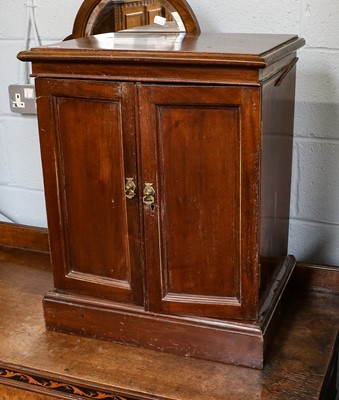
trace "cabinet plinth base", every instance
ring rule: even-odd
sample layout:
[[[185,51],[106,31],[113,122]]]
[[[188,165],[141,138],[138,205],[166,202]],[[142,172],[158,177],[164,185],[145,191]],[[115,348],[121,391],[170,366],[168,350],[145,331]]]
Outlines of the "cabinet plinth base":
[[[238,322],[194,317],[157,314],[144,311],[142,307],[127,305],[106,300],[64,292],[52,291],[46,294],[43,301],[45,320],[47,329],[126,344],[138,346],[153,350],[172,353],[184,356],[189,356],[226,363],[261,369],[276,326],[280,319],[282,305],[287,286],[295,265],[294,257],[288,256],[263,305],[257,322],[245,321]]]

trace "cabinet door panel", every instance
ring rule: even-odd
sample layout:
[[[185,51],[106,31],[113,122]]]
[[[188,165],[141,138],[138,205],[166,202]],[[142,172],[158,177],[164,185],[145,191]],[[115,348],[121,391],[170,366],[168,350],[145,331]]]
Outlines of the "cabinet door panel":
[[[126,6],[122,8],[122,16],[123,24],[122,29],[129,29],[141,26],[144,26],[146,22],[145,19],[145,10],[143,5],[139,5],[141,6],[129,7],[131,6]]]
[[[126,199],[124,191],[126,177],[132,178],[136,181],[136,158],[134,133],[133,86],[99,83],[73,82],[69,87],[66,81],[50,81],[46,83],[39,83],[37,90],[42,99],[38,105],[44,107],[44,91],[48,90],[51,94],[49,101],[48,121],[54,120],[54,125],[41,121],[41,141],[46,144],[43,148],[43,156],[50,159],[47,163],[46,177],[53,169],[52,147],[55,151],[55,164],[58,172],[52,179],[46,178],[46,191],[53,193],[58,204],[59,216],[50,215],[49,222],[52,243],[55,248],[52,256],[56,259],[59,288],[66,289],[71,288],[76,291],[126,301],[142,302],[142,281],[140,275],[138,203],[136,198]],[[61,231],[55,232],[52,227],[58,222],[61,226]],[[59,257],[61,247],[63,259]],[[57,188],[55,195],[53,187]]]
[[[143,86],[140,88],[142,168],[143,181],[153,183],[156,193],[154,206],[145,206],[146,256],[146,266],[148,281],[149,309],[153,311],[222,318],[249,318],[251,310],[247,303],[256,303],[256,296],[250,289],[251,285],[255,287],[257,276],[251,272],[256,261],[255,232],[257,185],[247,186],[249,174],[254,175],[257,159],[254,149],[258,148],[258,111],[259,95],[257,90],[236,88],[167,87]],[[248,295],[248,291],[253,295],[251,300]]]
[[[166,274],[167,290],[171,293],[193,294],[197,295],[231,297],[238,297],[237,289],[238,273],[237,269],[239,249],[239,237],[233,232],[238,232],[239,196],[239,131],[238,109],[217,108],[208,105],[195,107],[158,107],[159,127],[158,147],[159,155],[159,175],[158,182],[161,188],[161,208],[166,210],[166,215],[161,222],[164,255],[166,259]],[[231,260],[227,262],[227,268],[219,268],[219,262],[232,254]],[[235,157],[225,156],[230,150]]]
[[[163,7],[159,4],[150,4],[145,6],[146,14],[147,18],[146,19],[146,24],[149,25],[154,23],[154,20],[156,16],[162,16],[163,12]]]

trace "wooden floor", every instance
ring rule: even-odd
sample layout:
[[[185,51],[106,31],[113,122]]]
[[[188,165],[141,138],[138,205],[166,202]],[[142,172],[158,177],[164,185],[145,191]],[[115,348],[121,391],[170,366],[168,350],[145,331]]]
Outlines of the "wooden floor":
[[[73,399],[156,399],[189,400],[201,399],[224,400],[319,399],[328,366],[335,347],[339,323],[339,296],[328,293],[301,293],[292,297],[272,351],[263,371],[177,356],[90,339],[46,331],[44,325],[41,300],[44,293],[53,286],[48,254],[5,248],[0,249],[0,400],[47,400],[52,398]]]

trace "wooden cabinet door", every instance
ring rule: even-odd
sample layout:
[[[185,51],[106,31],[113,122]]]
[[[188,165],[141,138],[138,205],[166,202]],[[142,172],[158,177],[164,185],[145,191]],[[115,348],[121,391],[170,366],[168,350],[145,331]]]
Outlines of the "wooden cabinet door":
[[[90,295],[139,304],[143,304],[143,282],[140,265],[140,253],[139,216],[137,195],[128,200],[125,195],[125,186],[127,177],[138,185],[137,178],[135,136],[134,96],[135,90],[132,84],[49,79],[37,79],[36,86],[38,99],[40,134],[44,172],[45,187],[52,258],[56,288],[82,294]]]
[[[142,158],[142,182],[151,184],[155,190],[154,205],[144,205],[146,265],[148,302],[146,306],[150,311],[218,318],[255,318],[258,299],[258,253],[257,242],[260,117],[260,91],[256,88],[230,87],[171,86],[139,85],[140,116],[140,138]]]
[[[122,17],[122,29],[129,29],[141,26],[143,26],[146,24],[146,20],[145,11],[143,4],[132,6],[128,4],[122,6],[122,11],[121,9]]]
[[[157,3],[153,4],[149,4],[145,5],[146,19],[146,25],[149,25],[154,23],[154,20],[156,16],[162,16],[163,12],[163,8],[161,4],[160,3]]]

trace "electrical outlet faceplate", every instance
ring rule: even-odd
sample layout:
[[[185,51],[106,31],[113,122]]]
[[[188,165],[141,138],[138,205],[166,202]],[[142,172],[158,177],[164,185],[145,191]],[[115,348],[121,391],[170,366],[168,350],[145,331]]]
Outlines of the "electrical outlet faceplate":
[[[37,114],[36,108],[36,104],[35,91],[34,85],[21,85],[17,84],[15,85],[10,85],[9,90],[10,108],[12,112],[24,114]]]

